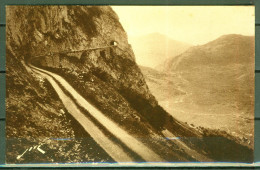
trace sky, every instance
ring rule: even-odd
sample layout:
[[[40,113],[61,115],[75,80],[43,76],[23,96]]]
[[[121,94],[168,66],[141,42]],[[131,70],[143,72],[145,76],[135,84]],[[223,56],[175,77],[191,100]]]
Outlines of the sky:
[[[253,6],[112,6],[113,9],[119,17],[120,21],[129,37],[146,35],[147,34],[156,32],[164,34],[173,39],[176,40],[189,43],[195,45],[202,45],[219,37],[226,34],[231,34],[254,35],[254,26],[255,18]]]

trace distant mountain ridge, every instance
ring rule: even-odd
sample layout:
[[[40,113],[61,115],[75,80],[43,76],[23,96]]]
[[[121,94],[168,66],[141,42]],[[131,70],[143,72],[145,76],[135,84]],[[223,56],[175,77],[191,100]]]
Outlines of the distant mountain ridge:
[[[143,74],[135,61],[135,57],[127,38],[127,34],[120,23],[117,15],[110,6],[7,6],[6,11],[7,20],[6,39],[6,121],[6,160],[7,164],[50,163],[86,163],[145,162],[207,162],[211,161],[222,162],[253,162],[253,149],[243,141],[228,134],[224,131],[212,130],[202,127],[194,128],[183,122],[179,121],[160,106],[148,87]],[[169,76],[162,92],[171,92],[168,87],[173,84],[177,86],[175,94],[166,96],[187,96],[184,90],[182,75],[176,75],[176,79]],[[133,149],[137,146],[152,149],[155,154],[144,151],[149,156],[159,154],[159,158],[146,159],[139,150]],[[46,154],[39,154],[39,152],[28,152],[32,147],[40,145]],[[164,77],[159,74],[150,78],[155,81],[159,77],[164,82]],[[107,46],[117,41],[117,46],[107,48]],[[79,54],[73,52],[84,49],[84,52]],[[243,76],[238,78],[244,80]],[[144,143],[144,147],[139,142]]]
[[[186,43],[179,41],[174,40],[170,38],[165,35],[158,33],[152,33],[147,35],[136,37],[130,37],[129,40],[131,42],[134,52],[136,56],[137,62],[140,65],[142,65],[154,68],[156,66],[160,63],[164,62],[167,58],[176,56],[182,53],[192,46],[191,44]]]
[[[252,147],[253,135],[254,99],[254,37],[234,34],[222,36],[204,45],[196,46],[192,47],[183,53],[177,56],[165,61],[164,65],[158,67],[160,71],[145,67],[140,67],[144,75],[149,88],[158,101],[160,105],[175,117],[179,118],[181,121],[200,126],[218,129],[216,128],[224,129],[229,132],[249,140],[248,142]]]
[[[224,35],[215,40],[212,41],[204,45],[196,46],[192,47],[185,52],[175,57],[172,57],[166,60],[164,63],[157,66],[156,69],[162,71],[172,71],[181,69],[184,70],[189,67],[194,67],[198,65],[202,65],[219,64],[224,65],[231,64],[252,63],[254,59],[254,36],[246,36],[235,34],[230,34],[228,35]]]

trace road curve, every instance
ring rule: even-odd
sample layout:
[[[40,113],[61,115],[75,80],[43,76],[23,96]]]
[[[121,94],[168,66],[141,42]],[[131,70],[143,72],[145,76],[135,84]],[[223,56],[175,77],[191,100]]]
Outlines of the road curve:
[[[51,84],[59,96],[65,106],[72,115],[94,139],[114,160],[118,162],[134,162],[132,158],[120,147],[113,143],[108,137],[103,134],[101,130],[77,108],[77,104],[88,111],[96,120],[100,123],[112,134],[116,137],[129,148],[134,152],[140,156],[144,160],[148,162],[164,162],[164,160],[157,154],[149,148],[129,134],[118,125],[107,117],[100,111],[83,98],[69,83],[60,76],[51,72],[44,70],[29,64],[30,67],[36,72],[47,79]],[[73,98],[73,100],[63,92],[59,84],[70,94]],[[54,79],[60,83],[55,83]],[[75,105],[74,100],[76,103]]]
[[[118,162],[131,162],[134,160],[129,156],[128,156],[122,148],[115,144],[108,138],[105,135],[98,127],[96,127],[94,123],[88,118],[78,109],[76,105],[70,97],[64,93],[59,85],[55,82],[53,78],[34,69],[34,72],[47,79],[51,84],[57,93],[59,97],[68,111],[81,125],[90,135],[113,159]]]

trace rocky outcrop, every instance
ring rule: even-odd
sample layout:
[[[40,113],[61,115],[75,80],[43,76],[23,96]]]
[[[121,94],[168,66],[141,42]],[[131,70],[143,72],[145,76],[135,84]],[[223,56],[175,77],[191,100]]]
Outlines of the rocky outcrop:
[[[149,102],[152,107],[156,106],[157,102],[149,91],[142,74],[136,65],[134,55],[132,49],[127,40],[127,35],[118,21],[117,15],[112,11],[110,7],[80,6],[31,6],[21,6],[17,7],[11,7],[7,8],[7,19],[9,19],[7,27],[7,48],[12,47],[12,51],[16,53],[18,58],[24,57],[25,62],[32,57],[43,55],[41,63],[44,66],[71,68],[77,69],[68,63],[66,57],[73,57],[80,62],[85,62],[82,66],[84,71],[93,70],[98,70],[99,73],[110,75],[113,80],[110,81],[116,82],[117,89],[128,91],[129,88],[131,93],[135,93],[140,97]],[[47,54],[66,51],[74,51],[105,47],[110,45],[115,40],[118,44],[118,48],[111,48],[107,50],[97,50],[80,53],[61,53],[51,56],[43,56]],[[111,54],[105,54],[109,52]]]
[[[13,21],[7,21],[8,25],[7,34],[7,42],[13,43],[15,44],[7,44],[7,46],[17,46],[17,50],[19,50],[19,56],[30,57],[63,51],[68,51],[85,50],[85,49],[109,46],[112,41],[117,41],[124,54],[123,58],[128,59],[130,63],[135,61],[134,55],[132,49],[127,40],[127,35],[118,21],[117,15],[112,11],[110,7],[103,7],[87,6],[83,7],[67,6],[26,6],[14,8],[7,8],[7,18]],[[135,85],[140,81],[144,81],[143,76],[139,73],[135,73],[125,74],[133,77],[129,77],[116,79],[129,86],[135,86],[133,89],[140,93],[153,102],[155,102],[148,90],[147,86],[141,86]],[[91,57],[91,63],[86,63],[86,65],[93,64],[108,73],[115,72],[113,68],[109,68],[105,65],[106,63],[99,62],[99,55],[93,54],[92,55],[84,54]],[[119,56],[120,52],[116,51]],[[12,40],[8,40],[11,36]],[[76,57],[82,57],[74,55]],[[50,63],[52,62],[48,61],[46,62]]]
[[[202,137],[202,133],[188,126],[172,117],[159,105],[146,84],[144,77],[136,63],[132,49],[128,42],[127,35],[120,23],[117,14],[108,6],[7,6],[6,11],[7,20],[6,37],[6,67],[7,93],[6,101],[7,123],[7,140],[9,140],[7,148],[7,162],[16,162],[16,156],[32,144],[39,142],[44,143],[54,152],[46,154],[49,158],[37,158],[38,161],[47,162],[104,162],[113,161],[100,147],[96,145],[69,115],[49,83],[33,72],[27,65],[31,62],[37,66],[56,73],[60,75],[65,79],[85,98],[104,113],[108,117],[148,146],[152,148],[167,161],[193,161],[200,160],[200,158],[194,158],[183,150],[180,145],[165,139],[162,131],[180,137]],[[48,138],[71,138],[75,139],[68,142],[56,142]],[[117,42],[117,46],[112,46],[113,42]],[[29,158],[20,161],[28,162]],[[95,148],[95,150],[89,150],[85,148]],[[76,139],[83,136],[83,140]],[[34,60],[35,56],[39,59]],[[16,151],[12,150],[15,146]],[[25,140],[17,140],[21,138]]]
[[[48,82],[35,74],[27,65],[28,61],[62,75],[68,81],[87,99],[133,135],[142,136],[150,136],[159,135],[168,115],[158,104],[146,85],[143,75],[135,62],[135,58],[131,47],[128,43],[127,36],[120,23],[118,17],[110,7],[106,6],[99,7],[93,6],[9,6],[6,10],[7,21],[6,38],[6,65],[7,95],[6,100],[7,122],[7,139],[9,140],[7,148],[7,162],[16,162],[15,157],[29,146],[50,137],[61,138],[77,138],[79,134],[79,125],[64,113],[67,112]],[[36,159],[49,162],[65,160],[70,161],[111,161],[109,157],[95,153],[76,152],[77,145],[83,146],[87,143],[83,140],[62,143],[63,149],[70,145],[74,146],[69,152],[79,153],[70,156],[66,154],[66,149],[53,159]],[[54,151],[59,142],[52,141],[50,146]],[[110,45],[117,41],[116,48]],[[37,61],[33,61],[33,57],[38,57]],[[159,150],[168,151],[167,147]],[[23,140],[13,140],[21,137]],[[13,151],[14,146],[19,150]],[[87,144],[97,148],[93,144]],[[61,124],[67,120],[71,121]],[[20,161],[29,161],[25,159]],[[87,159],[84,154],[88,155]],[[177,155],[176,159],[180,159]]]

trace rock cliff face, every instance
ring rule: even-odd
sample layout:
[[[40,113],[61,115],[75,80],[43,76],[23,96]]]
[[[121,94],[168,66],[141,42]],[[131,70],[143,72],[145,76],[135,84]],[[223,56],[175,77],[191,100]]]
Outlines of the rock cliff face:
[[[48,81],[36,75],[27,65],[31,61],[35,65],[58,74],[68,81],[80,94],[110,118],[124,129],[160,154],[167,161],[195,161],[203,158],[193,158],[187,147],[165,139],[166,134],[181,137],[202,137],[203,133],[208,136],[219,134],[208,131],[202,132],[189,127],[171,116],[161,107],[151,93],[139,68],[135,62],[135,58],[131,47],[128,43],[127,36],[120,23],[118,17],[110,7],[105,6],[10,6],[7,8],[6,51],[6,78],[7,90],[6,94],[7,136],[7,162],[11,163],[18,162],[96,162],[114,162],[111,158],[99,147],[68,113]],[[19,160],[15,158],[26,149],[39,143],[48,151],[43,157],[36,153]],[[211,145],[202,149],[188,140],[187,145],[196,149],[201,149],[200,154],[207,154],[214,159],[218,159],[215,153],[210,151]],[[243,160],[247,161],[251,159],[251,150],[244,148],[240,150],[235,148],[235,150],[249,154],[248,158],[233,157],[229,160]],[[32,61],[35,56],[39,57],[37,61]],[[233,144],[232,138],[226,138]],[[118,46],[110,46],[116,42]]]
[[[100,47],[109,46],[112,41],[117,41],[121,49],[125,52],[123,56],[119,53],[122,57],[130,62],[134,62],[135,60],[132,49],[127,40],[127,36],[118,20],[117,15],[112,11],[110,7],[95,7],[55,6],[44,6],[30,7],[20,7],[16,9],[13,8],[7,11],[7,18],[13,20],[8,23],[7,42],[13,43],[12,47],[17,46],[21,51],[19,56],[24,56],[25,58],[55,52],[66,51],[83,50]],[[150,93],[145,83],[141,84],[144,86],[137,85],[138,82],[144,82],[144,81],[142,74],[134,69],[125,77],[119,77],[118,71],[108,66],[108,62],[101,62],[102,58],[97,57],[101,55],[89,54],[84,54],[92,58],[85,65],[90,68],[90,63],[106,72],[112,74],[114,78],[122,83],[126,86],[134,86],[133,89],[138,93],[142,94],[145,98],[150,100],[155,103],[155,100]],[[80,58],[85,56],[76,56],[81,54],[77,54],[73,56]],[[108,60],[112,60],[115,58],[108,58]],[[12,40],[8,40],[11,36]],[[7,44],[7,46],[11,46],[11,44]]]
[[[9,6],[7,10],[6,48],[7,94],[6,99],[7,121],[7,137],[9,141],[7,148],[7,161],[14,162],[16,156],[31,145],[51,137],[58,138],[80,138],[84,134],[77,123],[68,115],[60,100],[47,81],[37,76],[26,66],[35,56],[42,56],[35,64],[62,75],[66,80],[70,82],[77,91],[91,102],[108,116],[133,134],[138,136],[158,134],[166,122],[167,113],[160,107],[146,85],[144,78],[135,62],[135,58],[131,47],[128,43],[127,36],[120,23],[118,17],[110,7],[106,6],[99,7],[93,6]],[[70,154],[63,154],[55,158],[42,158],[43,162],[62,160],[71,161],[110,161],[108,156],[92,156],[84,151],[79,154],[75,149],[68,151],[69,145],[77,148],[77,143],[82,147],[93,144],[85,141],[77,140],[70,143],[62,143],[64,150]],[[46,141],[52,143],[51,147],[54,151],[60,142]],[[63,51],[79,51],[88,50],[69,54]],[[117,47],[109,47],[113,42],[117,42]],[[88,154],[87,158],[81,155]],[[36,161],[42,161],[39,157]],[[47,55],[53,53],[55,55]]]

